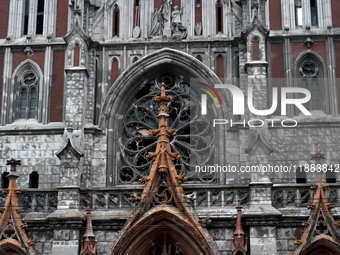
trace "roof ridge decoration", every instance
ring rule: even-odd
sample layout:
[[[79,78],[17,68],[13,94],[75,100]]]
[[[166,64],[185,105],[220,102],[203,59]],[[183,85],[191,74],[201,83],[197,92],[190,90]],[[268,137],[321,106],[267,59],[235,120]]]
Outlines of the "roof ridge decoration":
[[[236,206],[237,212],[237,218],[236,229],[232,238],[232,253],[233,255],[240,254],[245,255],[247,254],[248,244],[248,238],[244,232],[243,230],[242,223],[242,219],[241,212],[243,207],[241,205],[241,201],[239,197],[238,202],[238,206]]]
[[[13,159],[7,160],[6,165],[11,165],[10,174],[7,176],[9,180],[9,188],[2,191],[5,195],[7,192],[7,196],[4,208],[1,208],[2,213],[0,221],[0,252],[5,252],[13,251],[19,254],[30,255],[35,255],[35,252],[32,246],[35,240],[29,240],[24,230],[24,228],[28,227],[27,223],[23,223],[20,218],[20,213],[24,210],[18,207],[18,200],[16,195],[20,193],[20,189],[16,189],[16,181],[19,177],[16,172],[16,165],[21,165],[21,161]]]
[[[328,203],[325,191],[329,189],[329,185],[323,183],[323,179],[321,177],[319,180],[319,184],[315,184],[311,185],[311,190],[313,190],[315,194],[313,204],[308,204],[307,208],[311,210],[310,216],[307,222],[303,222],[302,225],[306,227],[301,239],[294,242],[298,246],[293,255],[304,255],[311,251],[315,251],[317,247],[323,247],[332,250],[340,251],[340,234],[338,228],[340,225],[340,221],[335,222],[333,217],[331,213],[331,209],[335,207],[333,203]],[[333,254],[339,254],[338,252]]]
[[[81,244],[81,250],[80,255],[97,255],[97,240],[93,232],[92,222],[91,213],[92,210],[90,206],[90,201],[87,201],[87,209],[85,210],[87,214],[87,219],[86,230],[84,236],[82,237]]]
[[[191,237],[197,242],[199,239],[199,245],[205,255],[213,255],[212,247],[213,243],[207,231],[203,229],[198,218],[193,215],[187,208],[181,183],[188,180],[184,175],[178,175],[175,167],[173,161],[180,158],[179,152],[172,153],[169,138],[176,135],[175,129],[168,129],[168,113],[167,104],[172,101],[172,97],[165,94],[165,85],[163,81],[162,85],[161,96],[157,96],[155,100],[159,105],[159,113],[157,116],[159,123],[158,129],[153,130],[149,130],[149,136],[158,136],[158,140],[155,153],[151,152],[146,158],[154,160],[150,170],[149,176],[144,176],[138,181],[146,183],[141,198],[133,196],[130,201],[136,204],[135,208],[129,219],[117,238],[109,254],[114,255],[127,254],[127,249],[130,249],[129,245],[132,241],[131,239],[138,235],[135,230],[143,224],[143,220],[151,218],[151,214],[155,218],[160,219],[169,212],[176,221],[181,230],[190,232]],[[179,221],[185,222],[186,226],[182,226]]]
[[[75,141],[73,134],[74,129],[72,125],[71,125],[65,129],[66,135],[66,139],[62,148],[57,151],[55,155],[60,159],[61,159],[69,152],[75,157],[79,160],[81,159],[79,158],[84,156],[84,154],[81,150],[77,144],[79,144],[79,141]]]

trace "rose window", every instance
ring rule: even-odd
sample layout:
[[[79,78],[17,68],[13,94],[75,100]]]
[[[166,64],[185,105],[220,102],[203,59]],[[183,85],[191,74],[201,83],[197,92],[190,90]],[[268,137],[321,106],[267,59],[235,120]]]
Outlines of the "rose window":
[[[179,160],[175,160],[174,164],[179,175],[185,173],[190,182],[215,182],[215,175],[202,172],[196,171],[198,166],[209,165],[213,165],[214,137],[209,119],[209,114],[204,116],[200,116],[200,95],[194,91],[190,91],[190,83],[181,76],[169,73],[164,73],[141,83],[129,105],[123,120],[124,125],[121,130],[119,141],[120,159],[117,181],[120,184],[128,184],[137,182],[141,175],[148,176],[152,160],[146,159],[147,153],[156,151],[157,137],[152,137],[148,135],[149,129],[158,129],[158,117],[157,119],[159,104],[154,101],[155,97],[160,95],[162,82],[166,83],[166,94],[172,97],[172,101],[168,105],[168,112],[169,116],[168,121],[169,129],[176,129],[177,136],[170,138],[170,144],[172,152],[179,152],[181,157]]]

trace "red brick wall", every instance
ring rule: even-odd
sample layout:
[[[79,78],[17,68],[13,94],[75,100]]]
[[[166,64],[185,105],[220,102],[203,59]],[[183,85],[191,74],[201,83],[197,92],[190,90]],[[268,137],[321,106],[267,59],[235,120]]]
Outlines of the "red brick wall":
[[[6,38],[7,34],[8,25],[9,13],[9,5],[10,1],[8,0],[2,0],[4,1],[0,1],[1,5],[0,23],[0,39],[2,39]]]
[[[202,1],[203,1],[205,0],[201,0],[200,7],[197,7],[197,1],[195,0],[195,24],[201,22],[202,24]]]
[[[6,55],[2,52],[0,52],[0,110],[1,108],[2,99],[3,83],[3,77],[4,61],[4,55]]]
[[[118,62],[115,58],[112,63],[111,76],[111,85],[115,82],[119,75],[118,72]]]
[[[51,98],[50,121],[53,122],[62,122],[63,120],[63,104],[64,82],[64,64],[65,52],[63,51],[54,51],[53,54],[53,66],[52,81]]]
[[[219,77],[222,82],[224,82],[224,61],[223,57],[219,55],[216,60],[217,62],[217,72],[216,72],[218,77]]]
[[[79,59],[80,51],[79,44],[77,44],[75,45],[74,54],[74,66],[79,66]]]
[[[181,0],[172,0],[172,11],[173,9],[173,8],[176,4],[180,10],[181,8]]]
[[[272,43],[271,46],[271,61],[272,83],[272,87],[277,87],[278,89],[278,103],[276,111],[275,110],[274,115],[281,115],[281,99],[280,101],[281,95],[281,88],[284,87],[284,79],[283,81],[284,76],[284,72],[283,51],[283,44],[281,43]]]
[[[253,60],[259,60],[259,43],[257,38],[254,38],[253,45]]]
[[[333,27],[340,27],[340,14],[339,16],[340,10],[340,1],[338,0],[331,0],[332,17],[333,21]]]
[[[164,0],[154,0],[154,8],[160,8],[163,4],[164,6]]]
[[[340,57],[336,57],[336,70],[337,82],[338,98],[339,112],[340,110]],[[334,41],[335,49],[335,54],[336,56],[340,56],[340,41]]]
[[[17,52],[13,53],[13,61],[12,72],[16,69],[19,64],[27,59],[27,57],[26,53],[22,52]],[[43,51],[39,51],[41,52],[34,52],[34,54],[31,58],[31,60],[32,60],[38,64],[42,72],[44,72],[44,62],[45,52]]]
[[[56,32],[56,36],[58,37],[62,37],[66,35],[67,33],[68,12],[68,0],[58,0],[57,3],[57,18],[56,25],[57,23]]]
[[[154,0],[154,8],[160,8],[163,4],[162,10],[163,12],[164,8],[164,0]],[[177,5],[180,10],[181,8],[181,0],[172,0],[172,4],[171,6],[173,11],[174,6]],[[141,1],[143,0],[139,0]]]
[[[326,47],[326,46],[325,42],[314,42],[311,46],[310,50],[312,50],[319,55],[320,55],[323,60],[324,60],[325,64],[327,64]],[[300,43],[292,43],[292,56],[293,64],[294,64],[298,56],[304,51],[308,49],[306,45],[302,42]]]
[[[269,10],[270,28],[272,30],[282,30],[282,26],[281,7],[281,0],[270,0],[269,3]]]

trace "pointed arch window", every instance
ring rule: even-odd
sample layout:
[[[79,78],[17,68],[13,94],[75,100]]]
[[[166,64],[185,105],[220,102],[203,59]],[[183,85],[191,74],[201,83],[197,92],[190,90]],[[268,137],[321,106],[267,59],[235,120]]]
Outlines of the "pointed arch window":
[[[223,33],[223,6],[220,0],[218,0],[216,6],[216,31],[217,35],[219,33]]]
[[[7,176],[9,175],[9,172],[4,172],[1,176],[1,180],[2,178],[1,183],[2,189],[5,189],[9,187],[9,180]]]
[[[312,61],[308,59],[307,61],[303,62],[299,70],[300,74],[301,83],[301,87],[306,89],[310,91],[311,93],[311,100],[303,105],[309,110],[320,110],[320,96],[319,73],[319,69],[317,65]]]
[[[112,37],[119,37],[119,15],[120,15],[118,6],[116,4],[113,9],[112,22]]]
[[[38,188],[39,182],[39,174],[35,171],[34,171],[30,174],[29,179],[29,188]]]
[[[38,96],[37,88],[37,84],[38,80],[36,74],[31,70],[27,70],[23,75],[21,81],[21,85],[19,89],[20,99],[19,98],[20,103],[19,116],[20,119],[25,119],[36,118],[37,112],[37,94]]]

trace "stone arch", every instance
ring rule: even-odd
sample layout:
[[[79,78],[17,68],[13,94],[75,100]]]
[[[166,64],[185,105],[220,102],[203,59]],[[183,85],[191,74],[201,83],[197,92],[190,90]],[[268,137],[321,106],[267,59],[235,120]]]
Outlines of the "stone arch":
[[[102,107],[100,117],[100,127],[107,130],[108,143],[107,166],[107,185],[112,185],[113,181],[112,177],[113,171],[117,165],[115,163],[118,152],[113,151],[113,146],[119,139],[118,134],[126,108],[131,96],[131,91],[137,88],[141,80],[143,80],[158,73],[162,70],[172,70],[172,72],[180,74],[190,78],[203,78],[206,82],[212,86],[215,84],[222,84],[217,75],[205,65],[194,57],[180,51],[168,48],[163,48],[148,55],[140,59],[125,70],[118,78],[111,87],[108,92]],[[219,105],[215,108],[213,113],[216,119],[226,119],[231,116],[232,109],[228,94],[225,89],[219,92],[221,97],[223,107]],[[219,137],[219,142],[216,141],[216,150],[220,152],[217,155],[224,155],[224,141],[221,137],[224,137],[227,126],[222,126],[216,127],[216,137]],[[219,164],[224,164],[224,157],[220,156],[218,160]]]
[[[321,254],[326,255],[333,255],[340,254],[340,247],[333,242],[329,236],[322,237],[316,238],[317,240],[313,242],[304,249],[297,254],[302,255],[317,255]]]
[[[310,61],[316,65],[318,69],[318,84],[320,87],[319,91],[321,92],[319,96],[320,100],[320,109],[327,114],[337,115],[338,103],[336,99],[337,98],[336,94],[336,88],[334,84],[330,84],[328,81],[327,68],[325,63],[321,56],[315,52],[311,50],[306,50],[299,55],[295,61],[294,66],[294,72],[293,77],[295,78],[293,83],[295,87],[301,87],[299,76],[300,78],[300,68],[305,62]],[[292,110],[292,115],[296,115],[299,113]]]
[[[110,65],[109,66],[110,70],[109,68],[111,75],[111,80],[110,85],[112,86],[115,81],[119,76],[120,65],[120,61],[118,57],[114,56],[110,59],[110,63],[109,61]],[[114,66],[113,67],[115,60],[117,64]],[[118,68],[115,70],[113,70],[113,68]]]
[[[45,91],[49,88],[44,88],[43,83],[44,85],[43,74],[41,69],[37,63],[30,59],[27,59],[19,64],[14,71],[12,75],[11,87],[9,91],[7,96],[9,100],[8,101],[5,99],[9,110],[7,112],[7,123],[10,123],[14,121],[18,118],[18,102],[20,95],[19,89],[20,85],[19,79],[23,76],[26,71],[30,69],[35,73],[38,79],[37,84],[37,90],[38,95],[37,102],[37,121],[47,123],[48,116],[49,112],[47,111],[43,111],[43,105],[45,105],[44,101],[49,100],[44,97]]]
[[[6,254],[21,255],[29,255],[29,253],[25,251],[25,250],[21,248],[22,246],[17,240],[11,239],[6,239],[0,242],[0,250]]]
[[[181,214],[178,209],[171,207],[166,207],[161,209],[155,208],[145,215],[130,229],[126,233],[113,248],[111,255],[123,255],[132,254],[149,255],[152,248],[150,242],[154,243],[154,245],[163,244],[164,235],[166,237],[168,244],[177,244],[182,251],[182,254],[192,254],[196,255],[205,254],[209,255],[214,254],[211,247],[213,246],[195,230],[194,226],[183,218],[178,216]],[[145,242],[146,239],[150,241]]]

